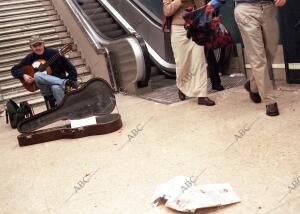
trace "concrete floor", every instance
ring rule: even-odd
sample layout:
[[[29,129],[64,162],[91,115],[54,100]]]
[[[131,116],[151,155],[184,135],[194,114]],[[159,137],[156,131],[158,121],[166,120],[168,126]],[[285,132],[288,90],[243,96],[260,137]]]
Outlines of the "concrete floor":
[[[265,105],[251,103],[245,90],[241,87],[213,94],[211,97],[218,103],[213,107],[198,106],[195,99],[170,105],[159,104],[139,98],[121,95],[117,95],[118,107],[124,123],[122,130],[104,136],[94,136],[73,140],[62,140],[25,147],[18,147],[17,137],[18,133],[5,124],[3,116],[1,120],[0,151],[0,213],[7,214],[97,214],[173,214],[180,213],[161,206],[156,208],[151,206],[150,201],[156,186],[179,175],[196,176],[204,170],[203,174],[197,179],[198,184],[218,183],[229,182],[243,202],[220,208],[200,210],[196,214],[216,213],[221,214],[300,214],[300,148],[299,144],[300,128],[300,87],[282,87],[277,93],[281,116],[272,118],[265,116]],[[128,143],[128,136],[132,130],[143,126],[143,130]],[[239,131],[246,127],[247,130],[243,136],[238,137]]]

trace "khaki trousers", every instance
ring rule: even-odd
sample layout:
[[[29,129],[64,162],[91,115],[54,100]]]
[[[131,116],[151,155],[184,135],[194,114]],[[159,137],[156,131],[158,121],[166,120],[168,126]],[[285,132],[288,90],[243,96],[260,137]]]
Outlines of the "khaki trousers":
[[[186,95],[190,97],[207,97],[207,67],[205,55],[204,51],[204,47],[198,45],[190,39],[186,38],[186,31],[183,26],[176,25],[172,25],[171,42],[172,47],[174,55],[176,66],[176,79],[177,87]]]
[[[0,104],[0,116],[3,116],[1,115],[4,111],[4,107],[3,104]]]
[[[274,98],[271,81],[269,75],[269,69],[271,68],[277,49],[279,36],[277,18],[276,20],[277,8],[273,3],[262,3],[238,3],[234,11],[235,15],[235,19],[239,28],[245,48],[245,52],[249,60],[252,70],[252,74],[250,77],[251,92],[259,92],[259,93],[263,101],[266,105],[276,102]]]

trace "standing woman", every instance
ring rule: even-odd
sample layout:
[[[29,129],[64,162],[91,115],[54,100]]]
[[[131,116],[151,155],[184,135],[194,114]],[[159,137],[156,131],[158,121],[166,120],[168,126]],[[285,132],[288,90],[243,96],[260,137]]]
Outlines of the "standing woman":
[[[178,92],[180,100],[185,100],[185,96],[194,97],[198,97],[198,104],[201,105],[212,106],[216,103],[207,97],[207,66],[205,58],[204,50],[204,46],[199,46],[186,36],[186,30],[184,29],[184,25],[185,21],[182,17],[182,13],[184,9],[191,6],[195,6],[200,7],[205,4],[205,0],[163,0],[163,11],[165,16],[168,17],[172,16],[171,43],[175,59],[176,67],[176,80],[177,86],[179,90]]]

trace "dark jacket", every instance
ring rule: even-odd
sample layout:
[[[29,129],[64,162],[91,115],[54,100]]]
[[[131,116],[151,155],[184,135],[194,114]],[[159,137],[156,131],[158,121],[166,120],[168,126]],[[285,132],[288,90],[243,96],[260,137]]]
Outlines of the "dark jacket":
[[[50,65],[50,67],[52,70],[52,75],[62,79],[69,79],[75,81],[77,81],[77,73],[76,69],[71,63],[68,59],[63,56],[59,56],[57,60]],[[22,66],[28,65],[32,65],[32,63],[40,59],[43,59],[47,61],[58,52],[58,50],[50,48],[45,48],[43,55],[38,55],[33,52],[29,54],[24,58],[21,61],[21,62],[13,66],[11,70],[11,74],[16,78],[21,79],[23,78],[23,72],[20,70]],[[68,75],[67,77],[66,73],[67,71]]]

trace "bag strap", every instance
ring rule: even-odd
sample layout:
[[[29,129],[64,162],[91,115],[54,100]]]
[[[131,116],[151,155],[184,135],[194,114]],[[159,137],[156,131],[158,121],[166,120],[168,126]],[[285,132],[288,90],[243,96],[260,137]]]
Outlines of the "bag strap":
[[[20,111],[24,111],[24,112],[26,116],[33,116],[33,109],[30,104],[26,101],[24,101],[20,103],[20,107],[19,109]]]
[[[16,113],[18,108],[20,107],[16,104],[18,103],[16,103],[11,99],[9,99],[6,103],[6,110],[9,114],[11,110],[15,110],[14,114],[15,113]]]
[[[7,110],[5,110],[6,118],[6,124],[10,123],[9,122],[9,117],[8,119],[9,116]]]
[[[169,33],[171,32],[171,28],[173,16],[169,16],[169,17],[164,16],[163,21],[162,30],[164,31],[162,32]]]

